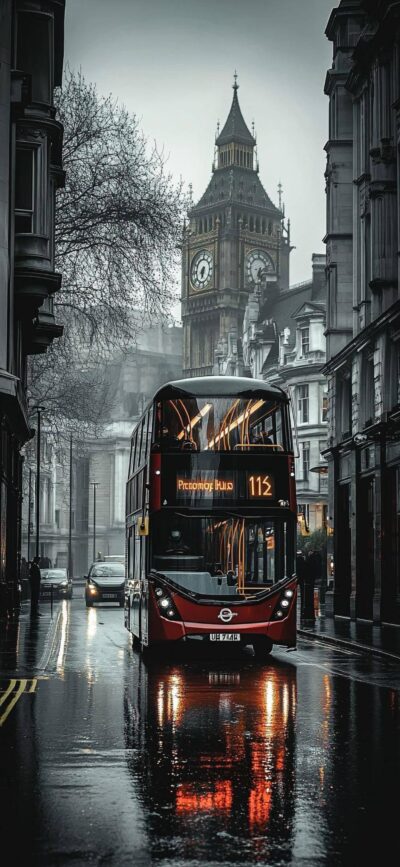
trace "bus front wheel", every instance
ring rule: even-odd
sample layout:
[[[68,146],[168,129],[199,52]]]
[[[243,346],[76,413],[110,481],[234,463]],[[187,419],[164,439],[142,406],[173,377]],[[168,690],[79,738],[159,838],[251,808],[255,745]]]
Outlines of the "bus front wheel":
[[[259,638],[255,639],[253,643],[254,653],[256,659],[261,661],[271,653],[273,646],[273,642],[269,638],[264,636],[260,636]]]

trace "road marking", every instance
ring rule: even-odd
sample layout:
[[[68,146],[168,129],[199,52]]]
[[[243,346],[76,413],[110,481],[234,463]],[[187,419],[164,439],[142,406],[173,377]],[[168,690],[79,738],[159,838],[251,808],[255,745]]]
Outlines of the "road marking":
[[[33,679],[21,679],[17,690],[13,695],[13,691],[18,683],[16,679],[11,680],[9,686],[0,700],[0,707],[12,695],[11,699],[0,717],[0,727],[2,726],[24,692],[32,693],[35,692],[37,684],[37,678]]]
[[[7,689],[3,695],[0,700],[0,707],[5,702],[9,695],[13,690],[17,682],[16,680],[11,680],[9,685]]]

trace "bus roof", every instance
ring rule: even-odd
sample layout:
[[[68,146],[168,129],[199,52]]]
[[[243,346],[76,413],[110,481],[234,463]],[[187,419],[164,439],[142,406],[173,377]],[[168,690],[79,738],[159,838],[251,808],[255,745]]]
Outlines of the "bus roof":
[[[217,396],[222,397],[229,396],[250,398],[278,399],[282,401],[288,401],[288,397],[282,389],[265,381],[243,377],[213,376],[204,376],[172,381],[163,385],[156,394],[154,399],[170,398],[177,395],[184,397],[195,397],[199,396],[210,397]]]

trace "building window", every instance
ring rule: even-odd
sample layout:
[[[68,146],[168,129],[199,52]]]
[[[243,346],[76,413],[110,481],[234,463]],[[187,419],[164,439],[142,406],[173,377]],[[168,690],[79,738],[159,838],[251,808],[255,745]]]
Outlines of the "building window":
[[[301,339],[301,355],[303,356],[308,354],[309,350],[309,327],[305,327],[300,329]]]
[[[310,441],[304,441],[300,443],[300,447],[301,467],[303,481],[308,481],[309,477],[310,455]]]
[[[15,233],[33,233],[34,198],[34,149],[25,147],[17,147],[16,152],[15,191]]]
[[[60,509],[56,509],[55,512],[55,522],[57,529],[60,529]]]
[[[303,424],[309,421],[309,385],[302,385],[298,387],[298,424]]]
[[[301,504],[297,506],[298,519],[298,523],[301,535],[309,534],[309,504]]]
[[[338,389],[338,400],[337,404],[339,408],[339,423],[338,436],[344,438],[350,435],[352,427],[351,419],[352,399],[351,380],[350,373],[346,373],[343,377],[338,379],[337,385]]]
[[[328,395],[327,391],[323,391],[322,396],[321,417],[321,421],[322,423],[326,423],[328,419]]]
[[[374,361],[373,354],[363,358],[364,376],[363,405],[363,411],[364,425],[368,425],[372,424],[375,416],[374,395]]]
[[[319,441],[319,448],[320,460],[325,461],[325,458],[323,453],[327,448],[327,440],[325,439]]]
[[[33,101],[51,103],[51,77],[50,58],[51,54],[50,35],[51,20],[48,16],[33,12],[21,11],[18,16],[17,33],[17,68],[31,76],[32,95]]]

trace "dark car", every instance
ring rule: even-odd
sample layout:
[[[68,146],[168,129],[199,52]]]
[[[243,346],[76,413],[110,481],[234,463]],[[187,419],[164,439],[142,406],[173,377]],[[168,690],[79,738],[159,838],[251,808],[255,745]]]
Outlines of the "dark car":
[[[86,607],[92,607],[95,602],[115,601],[119,603],[120,607],[124,607],[125,568],[122,562],[100,561],[96,561],[92,565],[86,579],[85,596]]]
[[[50,568],[48,569],[41,569],[41,576],[40,599],[46,601],[50,601],[53,595],[53,599],[58,599],[62,598],[71,599],[73,591],[72,588],[72,579],[68,577],[67,570],[62,568]]]

